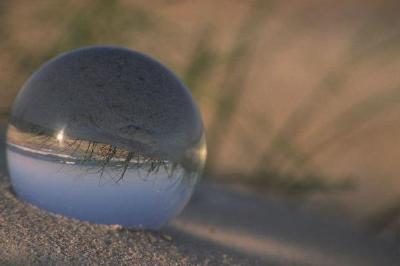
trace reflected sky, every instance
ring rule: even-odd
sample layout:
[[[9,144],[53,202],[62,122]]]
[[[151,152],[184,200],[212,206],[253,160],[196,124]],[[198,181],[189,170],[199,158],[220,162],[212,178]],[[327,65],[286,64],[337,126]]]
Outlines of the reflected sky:
[[[118,182],[114,181],[113,168],[109,168],[103,177],[99,176],[98,172],[92,172],[81,165],[64,163],[54,160],[44,160],[42,156],[38,156],[33,153],[20,150],[16,147],[8,146],[7,151],[10,172],[14,189],[20,198],[50,211],[97,223],[110,224],[120,224],[128,227],[157,229],[181,211],[189,199],[197,179],[196,173],[188,173],[182,168],[178,166],[172,176],[166,169],[161,168],[156,172],[149,173],[145,167],[139,168],[128,168],[123,179]],[[196,175],[188,178],[188,175]]]

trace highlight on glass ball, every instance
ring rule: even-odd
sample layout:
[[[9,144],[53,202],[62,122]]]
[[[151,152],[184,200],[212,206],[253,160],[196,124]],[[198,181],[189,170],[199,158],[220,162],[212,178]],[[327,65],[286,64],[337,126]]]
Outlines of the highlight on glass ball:
[[[7,134],[7,158],[13,189],[21,199],[50,211],[79,219],[102,224],[118,224],[132,228],[158,229],[179,213],[187,203],[201,174],[206,156],[206,149],[201,116],[189,92],[179,79],[167,68],[157,61],[141,53],[118,47],[94,46],[75,50],[61,55],[49,61],[30,77],[21,90],[14,103]]]

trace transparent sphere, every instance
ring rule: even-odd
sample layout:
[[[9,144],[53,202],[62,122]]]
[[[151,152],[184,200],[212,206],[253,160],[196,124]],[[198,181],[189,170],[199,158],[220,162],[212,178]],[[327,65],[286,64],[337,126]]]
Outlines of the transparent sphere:
[[[118,47],[103,47],[99,46],[80,49],[63,54],[48,62],[29,78],[17,97],[13,107],[7,137],[7,156],[12,185],[19,198],[53,212],[96,223],[111,224],[120,224],[127,227],[157,229],[179,213],[188,201],[202,171],[206,155],[206,148],[201,117],[189,92],[172,72],[155,60],[141,53]]]

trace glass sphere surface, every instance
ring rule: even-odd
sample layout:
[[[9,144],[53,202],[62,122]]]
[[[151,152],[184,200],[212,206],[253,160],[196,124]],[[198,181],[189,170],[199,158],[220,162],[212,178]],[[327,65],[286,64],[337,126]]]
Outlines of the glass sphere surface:
[[[141,53],[118,47],[96,46],[79,49],[62,54],[46,63],[28,79],[15,100],[7,133],[7,157],[12,186],[18,197],[25,201],[50,211],[79,219],[102,224],[119,224],[132,228],[158,229],[181,211],[187,203],[202,172],[206,155],[203,125],[199,112],[188,90],[170,70],[157,61]]]

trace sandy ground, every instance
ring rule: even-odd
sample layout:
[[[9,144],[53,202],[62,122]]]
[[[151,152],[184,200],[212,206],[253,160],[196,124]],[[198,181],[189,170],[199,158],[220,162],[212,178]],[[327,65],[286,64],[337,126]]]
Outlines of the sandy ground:
[[[294,203],[276,199],[267,198],[233,188],[226,188],[213,184],[204,184],[200,185],[191,202],[180,217],[172,221],[168,227],[159,232],[132,231],[115,226],[95,225],[51,214],[16,199],[11,191],[4,164],[4,154],[0,153],[0,265],[69,265],[73,264],[98,265],[262,265],[397,265],[400,261],[400,251],[398,243],[385,239],[378,238],[369,232],[329,214],[324,214]]]

